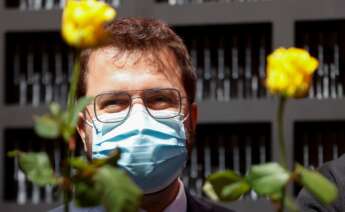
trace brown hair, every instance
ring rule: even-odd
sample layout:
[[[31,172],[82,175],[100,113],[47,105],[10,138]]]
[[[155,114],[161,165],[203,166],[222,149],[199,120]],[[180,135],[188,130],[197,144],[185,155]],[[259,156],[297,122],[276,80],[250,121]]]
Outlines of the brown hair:
[[[165,23],[161,21],[151,19],[135,18],[124,18],[122,19],[118,19],[108,24],[106,28],[110,35],[108,39],[98,48],[107,47],[109,46],[118,48],[120,52],[128,52],[139,51],[143,53],[149,51],[152,53],[159,51],[163,48],[167,48],[174,55],[181,72],[179,75],[181,76],[182,84],[187,94],[189,102],[190,103],[195,101],[196,74],[191,62],[191,59],[185,45],[180,37]],[[95,49],[86,49],[81,52],[80,59],[81,70],[78,85],[77,96],[78,98],[86,94],[86,80],[88,60],[91,54]]]

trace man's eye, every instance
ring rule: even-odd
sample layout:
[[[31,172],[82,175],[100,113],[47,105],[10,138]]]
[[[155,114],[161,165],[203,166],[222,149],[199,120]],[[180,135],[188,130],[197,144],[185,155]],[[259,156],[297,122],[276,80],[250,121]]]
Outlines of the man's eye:
[[[172,101],[171,98],[170,98],[166,96],[160,95],[162,96],[156,96],[152,99],[155,101],[167,102],[171,102]]]
[[[149,108],[152,109],[165,109],[171,107],[172,107],[176,104],[174,100],[172,98],[162,95],[156,95],[158,96],[153,96],[147,99],[146,103]]]
[[[172,103],[173,101],[171,98],[166,96],[161,95],[159,96],[155,96],[150,98],[150,101],[153,102],[159,102],[163,103],[161,102],[168,103]]]
[[[106,112],[119,112],[127,108],[128,106],[128,102],[127,100],[117,99],[118,100],[114,99],[110,100],[104,101],[99,105],[99,109],[104,110]]]

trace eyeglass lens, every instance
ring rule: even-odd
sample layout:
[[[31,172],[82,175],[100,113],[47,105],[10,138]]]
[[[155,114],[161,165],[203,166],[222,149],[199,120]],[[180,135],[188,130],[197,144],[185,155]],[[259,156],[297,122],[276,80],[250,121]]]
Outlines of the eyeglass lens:
[[[150,90],[144,90],[141,95],[145,106],[150,115],[155,118],[171,118],[179,115],[181,107],[181,98],[178,90],[172,89],[154,89]],[[130,110],[132,102],[132,97],[126,92],[116,92],[112,93],[106,93],[99,95],[95,98],[95,113],[98,120],[104,122],[108,122],[121,121],[126,118]]]

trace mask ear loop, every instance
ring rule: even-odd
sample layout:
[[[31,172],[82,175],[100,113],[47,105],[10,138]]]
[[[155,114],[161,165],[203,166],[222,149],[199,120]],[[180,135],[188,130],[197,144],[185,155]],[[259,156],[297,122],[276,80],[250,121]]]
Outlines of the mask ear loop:
[[[188,148],[189,144],[188,146],[188,140],[193,139],[192,136],[193,138],[192,132],[191,134],[190,129],[189,131],[187,127],[186,132],[188,131],[188,138],[186,140],[186,147],[188,152],[189,146]],[[191,115],[189,114],[191,114],[189,111],[188,114],[180,121],[184,124],[186,122]],[[191,142],[193,143],[192,140]]]
[[[90,127],[95,128],[96,132],[99,133],[99,131],[96,126],[92,118],[91,120],[93,121],[90,122],[86,119],[84,119],[85,123]],[[88,110],[86,108],[86,111],[88,114],[90,118],[91,118],[91,116]]]
[[[188,113],[187,116],[186,116],[180,121],[183,123],[190,117],[190,113]]]
[[[190,115],[190,111],[191,109],[190,108],[192,107],[189,107],[189,111],[187,115],[188,116],[184,116],[183,112],[181,115],[182,115],[185,117],[181,120],[183,124],[187,119],[188,119]],[[180,97],[183,99],[187,99],[187,97]]]
[[[96,131],[96,133],[99,133],[99,131],[94,122],[94,121],[91,116],[90,111],[89,113],[88,109],[85,110],[89,117],[90,117],[91,121],[91,122],[89,121],[85,118],[84,117],[82,118],[85,124],[92,128],[94,128]],[[82,139],[84,146],[85,151],[87,152],[87,147],[85,138],[82,138]]]
[[[88,152],[87,144],[86,142],[86,138],[85,136],[81,136],[81,137],[83,144],[85,152]],[[85,113],[84,112],[83,116],[80,116],[80,120],[81,118],[83,122],[87,125],[91,127],[92,127],[92,125],[89,121],[84,118],[85,117]],[[90,115],[88,111],[87,110],[86,108],[87,113]]]

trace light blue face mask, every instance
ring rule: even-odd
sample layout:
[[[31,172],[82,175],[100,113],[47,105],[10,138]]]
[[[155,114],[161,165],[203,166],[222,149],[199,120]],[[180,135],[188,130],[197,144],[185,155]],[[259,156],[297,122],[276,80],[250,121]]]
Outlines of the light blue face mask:
[[[118,162],[118,166],[125,170],[135,182],[146,194],[156,192],[165,188],[173,182],[181,173],[186,163],[187,158],[186,137],[183,120],[179,117],[168,119],[155,119],[151,117],[143,106],[139,105],[134,105],[130,114],[124,122],[116,123],[102,123],[93,119],[94,125],[93,130],[92,159],[107,157],[117,146],[120,150],[122,156]],[[108,115],[102,120],[111,120],[115,118]],[[168,111],[164,111],[164,113],[174,113]]]

